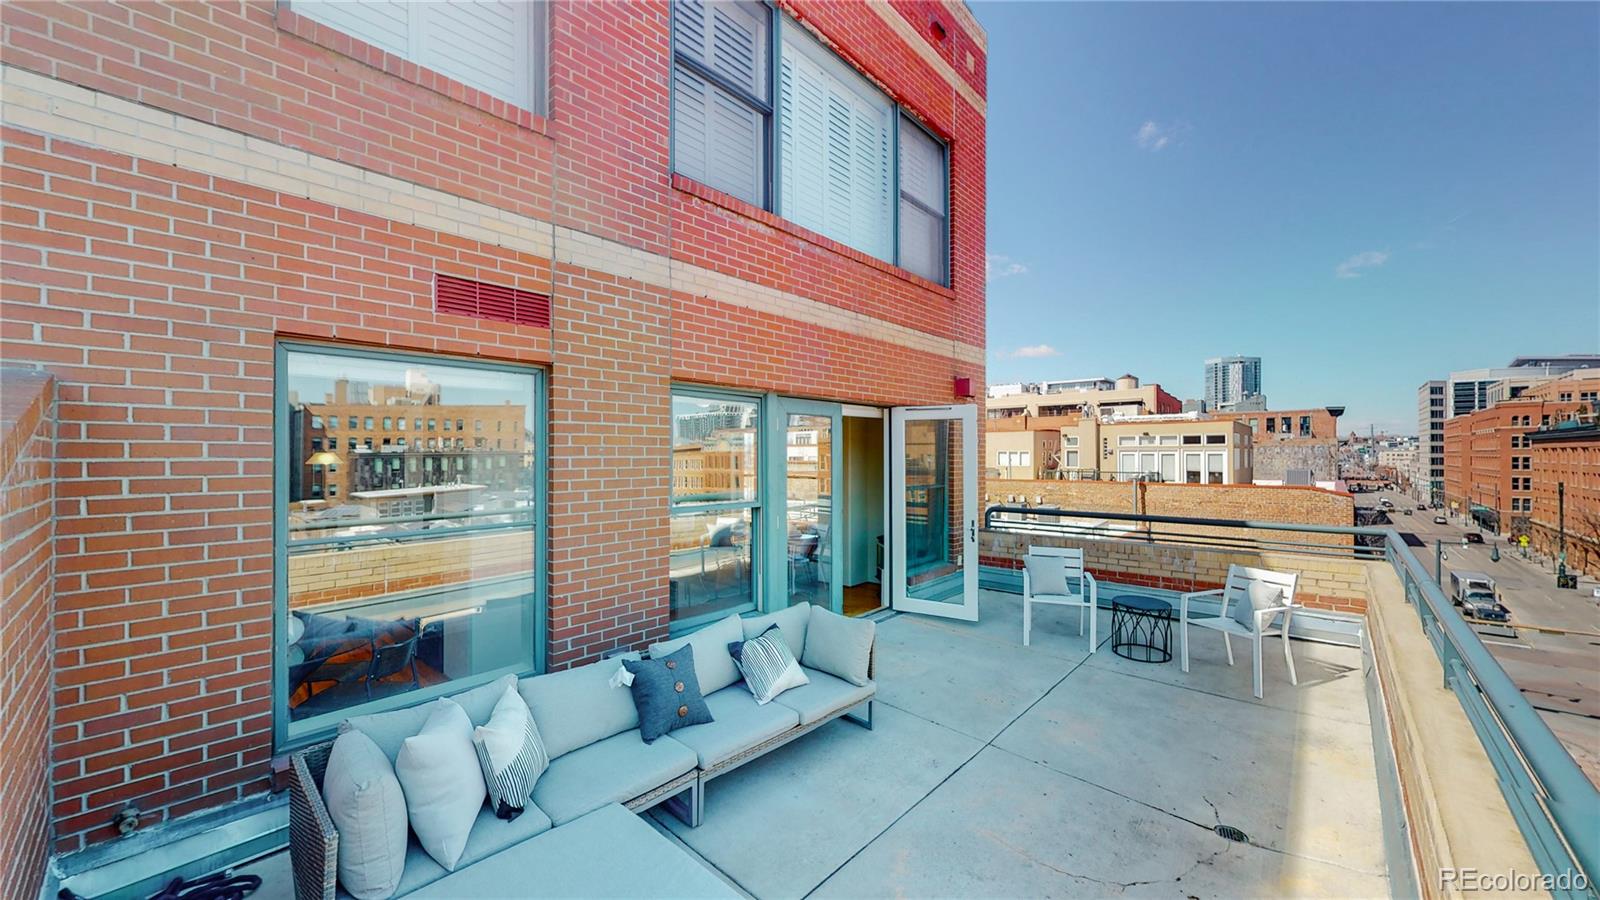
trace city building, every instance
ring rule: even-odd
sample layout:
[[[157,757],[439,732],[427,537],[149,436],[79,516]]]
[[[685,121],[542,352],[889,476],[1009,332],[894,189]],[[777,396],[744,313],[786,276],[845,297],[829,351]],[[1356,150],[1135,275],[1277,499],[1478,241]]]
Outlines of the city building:
[[[1600,356],[1581,354],[1540,357],[1516,357],[1506,367],[1473,369],[1453,372],[1446,378],[1447,418],[1470,413],[1485,408],[1502,399],[1515,399],[1534,385],[1570,371],[1600,367]]]
[[[1414,483],[1419,499],[1430,504],[1443,503],[1445,468],[1444,425],[1447,418],[1445,394],[1447,383],[1443,380],[1429,380],[1418,387],[1418,466]]]
[[[1537,552],[1558,560],[1563,553],[1568,572],[1600,576],[1600,417],[1591,405],[1587,413],[1526,434],[1526,440],[1532,452],[1533,490],[1529,536],[1531,545]]]
[[[1483,527],[1496,533],[1515,536],[1528,533],[1533,508],[1536,471],[1530,435],[1588,407],[1576,401],[1550,401],[1525,395],[1522,399],[1504,401],[1493,406],[1449,419],[1444,426],[1444,502],[1457,514],[1466,515]]]
[[[1254,482],[1252,430],[1244,421],[1208,418],[1193,414],[1176,413],[1101,419],[1085,416],[1076,424],[1060,428],[1062,459],[1053,477],[1086,480],[1120,480],[1143,479],[1194,484],[1250,484]]]
[[[1058,477],[1056,472],[1078,468],[1079,462],[1079,450],[1071,447],[1066,454],[1061,454],[1062,436],[1059,427],[1028,428],[1004,426],[1014,422],[1020,426],[1025,419],[1012,419],[998,427],[992,427],[986,434],[989,473],[994,477],[1012,479],[1033,479]]]
[[[1261,359],[1257,357],[1232,356],[1206,359],[1204,371],[1204,399],[1208,410],[1219,411],[1239,409],[1264,408],[1265,400],[1263,396],[1261,376]]]
[[[290,751],[331,736],[342,717],[641,648],[716,617],[810,601],[841,610],[846,589],[882,606],[891,580],[912,595],[947,578],[975,548],[985,350],[986,37],[964,4],[509,3],[492,16],[483,4],[342,4],[289,0],[243,4],[39,2],[5,7],[6,364],[42,373],[26,389],[47,392],[55,501],[9,578],[45,586],[43,624],[0,658],[0,684],[30,677],[27,714],[0,713],[8,775],[34,803],[8,806],[0,858],[36,885],[46,859],[120,846],[118,822],[154,833],[183,817],[244,815],[265,805]],[[1163,409],[1157,389],[1125,392],[1134,409]],[[328,637],[348,625],[368,637],[347,646]],[[401,676],[371,674],[406,659]]]
[[[1210,419],[1241,421],[1251,429],[1255,448],[1253,471],[1255,482],[1261,484],[1281,484],[1304,478],[1307,472],[1312,483],[1330,487],[1340,478],[1338,419],[1344,414],[1344,407],[1330,407],[1290,410],[1251,410],[1215,411],[1208,414]]]
[[[991,395],[986,404],[986,417],[991,420],[1026,416],[1037,418],[1081,416],[1091,409],[1099,416],[1164,414],[1181,412],[1181,402],[1156,384],[1141,384],[1137,377],[1127,374],[1113,380],[1095,378],[1064,381],[1044,382],[1024,386],[1025,390],[999,396]],[[1054,386],[1053,390],[1043,390],[1047,386]]]

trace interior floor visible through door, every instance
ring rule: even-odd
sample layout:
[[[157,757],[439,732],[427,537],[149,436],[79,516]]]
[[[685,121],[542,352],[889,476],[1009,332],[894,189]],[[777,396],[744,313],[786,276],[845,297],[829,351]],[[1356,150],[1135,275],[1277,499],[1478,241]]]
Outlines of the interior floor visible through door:
[[[882,606],[880,587],[877,583],[867,582],[861,584],[845,586],[843,590],[843,611],[846,616],[858,616],[875,611]]]

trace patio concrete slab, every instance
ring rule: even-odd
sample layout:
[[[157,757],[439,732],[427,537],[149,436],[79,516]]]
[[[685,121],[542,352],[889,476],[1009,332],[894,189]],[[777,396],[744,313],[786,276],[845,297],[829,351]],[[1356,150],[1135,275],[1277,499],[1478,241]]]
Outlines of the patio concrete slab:
[[[980,616],[975,623],[914,614],[911,619],[950,630],[954,633],[988,640],[1007,647],[1020,647],[1022,632],[1022,603],[1019,595],[989,590],[980,590],[978,603]],[[1081,660],[1089,654],[1088,628],[1080,635],[1077,629],[1079,614],[1076,608],[1035,605],[1033,631],[1029,649],[1033,655],[1048,655],[1075,661]],[[1099,640],[1105,639],[1105,619],[1099,623]]]
[[[1369,721],[1360,649],[1300,640],[1290,642],[1299,686],[1290,683],[1279,637],[1268,637],[1263,643],[1263,698],[1252,702],[1280,709],[1333,718],[1365,726]],[[1181,671],[1179,633],[1174,622],[1171,644],[1173,659],[1165,664],[1152,664],[1123,659],[1110,651],[1109,642],[1087,660],[1093,666],[1222,696],[1252,700],[1251,641],[1232,637],[1235,664],[1229,667],[1222,633],[1198,627],[1190,627],[1190,672]],[[1101,634],[1109,635],[1111,613],[1101,610]]]
[[[703,825],[692,830],[664,811],[655,814],[675,835],[744,890],[760,898],[802,898],[981,749],[982,742],[886,705],[877,705],[871,732],[849,722],[837,721],[709,783]]]
[[[1220,823],[1242,828],[1255,844],[1304,857],[1331,861],[1352,870],[1375,874],[1386,872],[1371,732],[1363,725],[1267,707],[1248,698],[1233,699],[1084,665],[996,739],[995,746],[1209,828]]]
[[[987,742],[1077,666],[1079,660],[1046,653],[1018,653],[1019,647],[959,629],[959,625],[903,614],[879,623],[876,672],[881,702]]]
[[[1210,831],[995,748],[988,748],[822,885],[814,898],[903,897],[1104,897],[1111,896],[1216,897],[1281,896],[1387,897],[1388,879],[1225,840]]]

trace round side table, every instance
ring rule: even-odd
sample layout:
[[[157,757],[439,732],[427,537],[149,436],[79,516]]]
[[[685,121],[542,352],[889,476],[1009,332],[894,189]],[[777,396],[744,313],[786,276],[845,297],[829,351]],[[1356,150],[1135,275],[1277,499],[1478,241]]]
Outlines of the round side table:
[[[1142,595],[1121,595],[1111,599],[1112,618],[1111,629],[1112,651],[1117,655],[1133,661],[1152,663],[1165,663],[1172,659],[1171,645],[1172,607],[1166,602]]]

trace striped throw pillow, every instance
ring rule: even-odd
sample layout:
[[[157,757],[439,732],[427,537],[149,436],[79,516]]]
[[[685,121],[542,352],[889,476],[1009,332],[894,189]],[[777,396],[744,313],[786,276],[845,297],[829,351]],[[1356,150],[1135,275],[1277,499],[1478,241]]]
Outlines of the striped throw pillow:
[[[522,813],[529,801],[536,781],[549,764],[549,758],[536,725],[526,704],[512,682],[496,704],[487,723],[474,729],[473,741],[480,763],[490,802],[496,816],[505,820],[512,820]]]
[[[789,648],[778,627],[773,625],[755,639],[729,643],[728,649],[743,675],[745,682],[759,705],[764,705],[786,690],[810,683],[809,679]]]

